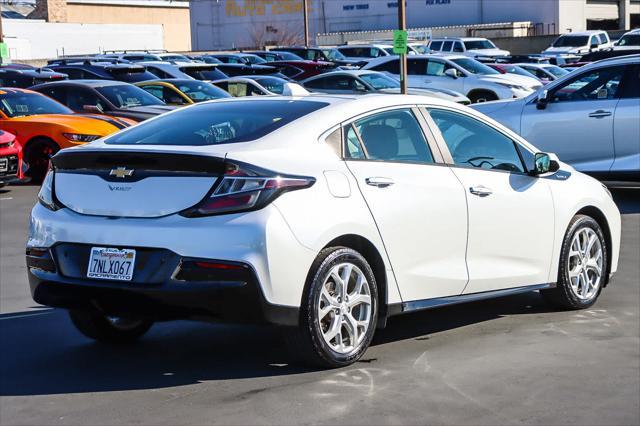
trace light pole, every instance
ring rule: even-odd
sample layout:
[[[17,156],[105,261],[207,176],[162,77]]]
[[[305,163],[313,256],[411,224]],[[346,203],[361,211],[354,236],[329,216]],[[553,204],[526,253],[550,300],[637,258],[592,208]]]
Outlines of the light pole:
[[[308,0],[302,0],[303,9],[304,31],[304,43],[305,47],[309,47],[309,38],[308,17]]]
[[[399,55],[400,69],[400,82],[401,94],[407,94],[407,64],[406,49],[405,53]],[[399,30],[406,32],[406,5],[405,0],[398,0],[398,24]]]

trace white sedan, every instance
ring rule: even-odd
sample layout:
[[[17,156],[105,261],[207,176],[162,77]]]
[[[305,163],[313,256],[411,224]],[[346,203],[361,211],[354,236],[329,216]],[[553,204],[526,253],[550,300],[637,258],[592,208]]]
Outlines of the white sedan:
[[[503,74],[476,60],[463,55],[433,55],[415,55],[407,58],[408,86],[416,88],[431,88],[452,90],[465,95],[474,103],[504,99],[509,99],[525,97],[542,86],[542,83],[533,76],[529,77],[511,74]],[[400,72],[398,56],[387,56],[369,61],[362,69],[385,72],[398,77]]]
[[[54,158],[31,216],[26,258],[32,294],[37,303],[69,309],[73,324],[88,337],[109,342],[130,342],[144,334],[154,321],[182,318],[268,323],[285,326],[294,352],[315,365],[335,367],[352,364],[364,354],[377,328],[384,327],[389,316],[428,308],[537,290],[552,304],[571,310],[592,306],[617,268],[620,242],[620,215],[609,193],[599,182],[540,152],[516,134],[468,107],[427,97],[404,95],[373,95],[362,97],[312,95],[300,98],[274,97],[227,99],[188,106],[84,146],[61,151]]]

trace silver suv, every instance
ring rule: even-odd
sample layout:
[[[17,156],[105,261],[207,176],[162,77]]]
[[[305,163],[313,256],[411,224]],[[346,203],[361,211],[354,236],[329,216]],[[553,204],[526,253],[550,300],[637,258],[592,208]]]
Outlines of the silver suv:
[[[552,82],[525,98],[506,102],[498,101],[472,107],[510,128],[542,150],[556,153],[562,161],[569,163],[577,169],[606,181],[640,182],[640,55],[632,55],[596,62],[585,66]]]

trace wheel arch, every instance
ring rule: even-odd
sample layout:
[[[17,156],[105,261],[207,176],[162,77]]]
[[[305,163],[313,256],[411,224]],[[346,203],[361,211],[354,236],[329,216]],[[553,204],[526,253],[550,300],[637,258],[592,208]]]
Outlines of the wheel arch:
[[[28,150],[28,147],[38,140],[44,140],[49,141],[55,144],[59,149],[63,149],[62,148],[58,142],[49,136],[45,135],[37,135],[30,137],[24,144],[23,149]]]
[[[584,215],[593,218],[598,224],[602,230],[605,237],[607,259],[608,259],[606,272],[604,286],[608,285],[611,266],[612,256],[612,240],[610,227],[605,215],[600,209],[591,205],[583,207],[574,214],[577,215]]]
[[[386,325],[386,320],[388,316],[388,286],[385,263],[381,253],[378,249],[371,241],[366,238],[356,234],[346,234],[335,238],[325,245],[323,249],[330,247],[341,246],[350,248],[360,253],[367,261],[371,267],[375,277],[378,290],[378,302],[379,306],[377,328],[384,328]]]
[[[500,96],[494,91],[490,89],[486,88],[474,88],[467,93],[466,96],[471,99],[474,95],[474,94],[478,94],[485,93],[490,94],[496,98],[496,99],[500,99]]]

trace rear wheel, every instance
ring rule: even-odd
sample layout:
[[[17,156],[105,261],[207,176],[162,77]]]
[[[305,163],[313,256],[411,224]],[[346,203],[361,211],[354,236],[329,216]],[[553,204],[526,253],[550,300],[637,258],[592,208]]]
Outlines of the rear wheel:
[[[130,343],[138,339],[149,330],[153,323],[150,321],[112,316],[107,316],[97,311],[84,311],[70,310],[69,315],[72,322],[79,331],[85,336],[95,340],[110,343]]]
[[[34,183],[39,183],[43,180],[48,168],[50,159],[58,152],[60,148],[56,143],[49,139],[45,138],[35,138],[27,144],[24,155],[25,161],[29,166],[28,173]]]
[[[300,356],[305,363],[326,368],[346,366],[355,362],[361,357],[370,345],[376,326],[378,305],[376,281],[370,266],[364,257],[354,250],[344,247],[332,247],[322,251],[312,265],[302,302],[299,328],[289,332],[287,341],[292,352]]]
[[[472,103],[479,103],[498,100],[498,98],[496,94],[490,91],[484,90],[478,90],[471,92],[468,96]]]
[[[593,218],[583,215],[577,215],[571,221],[563,242],[560,258],[558,281],[556,288],[541,291],[543,297],[554,306],[564,309],[582,309],[592,306],[598,298],[605,280],[608,269],[608,262],[606,240],[600,226]]]

